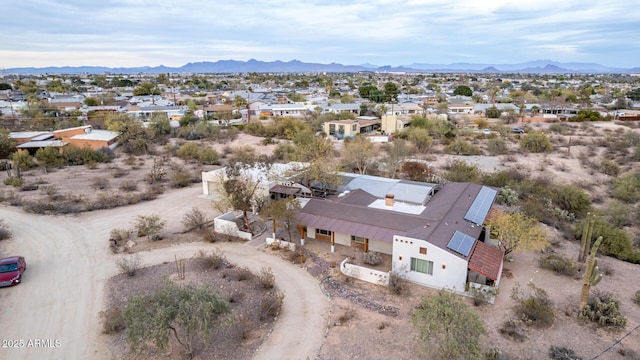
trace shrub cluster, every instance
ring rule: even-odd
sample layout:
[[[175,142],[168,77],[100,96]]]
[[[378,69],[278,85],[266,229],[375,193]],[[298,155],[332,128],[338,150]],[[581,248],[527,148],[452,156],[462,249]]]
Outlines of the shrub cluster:
[[[560,275],[571,277],[576,277],[578,273],[578,265],[572,260],[563,256],[554,254],[550,254],[539,259],[539,264],[541,268],[550,270]]]

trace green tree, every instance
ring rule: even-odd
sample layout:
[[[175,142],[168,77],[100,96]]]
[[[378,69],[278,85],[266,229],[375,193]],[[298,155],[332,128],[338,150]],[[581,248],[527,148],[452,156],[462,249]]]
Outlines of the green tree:
[[[472,89],[468,86],[464,85],[460,85],[455,89],[453,93],[454,95],[469,96],[469,97],[473,95],[473,93]]]
[[[293,241],[293,234],[296,229],[297,223],[297,214],[300,209],[300,203],[297,198],[291,196],[284,199],[271,201],[264,207],[262,208],[260,213],[263,217],[272,219],[272,230],[274,239],[277,233],[277,227],[281,227],[285,229],[288,237],[288,241]]]
[[[53,168],[61,165],[65,161],[62,155],[57,148],[53,147],[44,147],[46,148],[41,148],[36,151],[35,157],[38,162],[43,168],[45,172],[48,172],[50,168]]]
[[[429,134],[428,130],[423,128],[411,127],[407,131],[407,138],[416,148],[419,153],[423,153],[427,152],[430,148],[433,142],[433,140]]]
[[[296,160],[308,162],[318,159],[334,158],[334,149],[330,139],[317,136],[309,130],[303,130],[294,135],[293,140],[296,152]]]
[[[124,312],[124,318],[126,325],[126,338],[134,351],[147,342],[153,343],[159,350],[165,350],[169,343],[169,338],[172,334],[184,350],[187,359],[193,356],[193,346],[196,339],[205,342],[211,332],[219,321],[221,316],[230,312],[229,304],[212,290],[205,286],[197,287],[191,284],[180,286],[166,279],[163,287],[151,295],[143,296],[135,296],[129,300]]]
[[[552,146],[551,142],[546,134],[540,131],[532,131],[524,135],[520,143],[521,149],[534,153],[548,152],[552,150],[553,146]]]
[[[20,181],[22,178],[22,170],[28,170],[33,164],[33,157],[26,151],[16,151],[11,156],[12,163],[12,167],[16,172],[16,176]]]
[[[356,136],[354,140],[345,141],[343,153],[343,159],[346,166],[357,170],[359,174],[366,174],[369,169],[373,164],[379,153],[379,149],[375,147],[373,143],[363,136]]]
[[[88,97],[83,101],[84,105],[89,106],[98,106],[100,105],[100,101],[97,98],[93,97]]]
[[[10,130],[2,128],[4,129],[0,129],[0,158],[4,159],[9,157],[11,153],[15,151],[16,140],[10,137]]]
[[[496,119],[500,117],[502,112],[502,111],[497,108],[498,107],[492,106],[494,107],[487,108],[486,111],[486,117],[489,118],[494,118]]]
[[[157,85],[153,83],[149,82],[143,82],[137,87],[133,90],[133,94],[134,96],[155,95],[159,95],[162,93],[161,92]]]
[[[253,234],[253,230],[247,213],[261,204],[263,199],[258,198],[259,194],[258,191],[261,181],[252,179],[246,170],[251,166],[259,168],[267,165],[258,163],[251,164],[233,163],[226,167],[224,172],[218,180],[218,193],[221,198],[213,203],[214,207],[222,212],[226,211],[230,209],[242,212],[244,224],[248,231]]]
[[[413,313],[413,324],[420,332],[420,336],[424,343],[427,356],[431,358],[454,360],[459,359],[483,359],[479,342],[480,335],[486,334],[484,324],[478,314],[472,310],[456,295],[446,291],[442,291],[436,296],[424,296],[417,309]]]
[[[384,85],[384,101],[387,102],[397,102],[397,99],[400,92],[396,83],[392,82],[386,82]]]
[[[597,121],[601,121],[604,119],[603,118],[600,112],[594,110],[586,109],[582,109],[574,116],[570,118],[569,119],[570,122],[582,122]]]
[[[528,250],[541,249],[548,243],[546,239],[545,234],[536,220],[518,212],[514,213],[492,212],[486,219],[487,225],[491,227],[491,233],[493,238],[497,239],[499,248],[504,251],[505,255],[517,250]]]
[[[406,158],[410,153],[410,150],[408,146],[406,141],[402,139],[396,139],[390,143],[384,143],[382,148],[386,154],[381,160],[381,164],[383,165],[383,169],[387,172],[389,178],[396,178],[398,169],[403,163]]]
[[[6,83],[0,83],[0,90],[11,90],[12,88],[10,84]]]

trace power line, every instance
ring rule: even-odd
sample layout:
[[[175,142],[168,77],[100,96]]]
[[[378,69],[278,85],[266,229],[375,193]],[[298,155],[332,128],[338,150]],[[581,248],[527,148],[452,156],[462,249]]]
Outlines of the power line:
[[[621,338],[613,343],[599,354],[592,358],[591,360],[594,360],[598,358],[610,350],[615,346],[625,339],[627,337],[636,330],[640,328],[640,324],[631,330]]]

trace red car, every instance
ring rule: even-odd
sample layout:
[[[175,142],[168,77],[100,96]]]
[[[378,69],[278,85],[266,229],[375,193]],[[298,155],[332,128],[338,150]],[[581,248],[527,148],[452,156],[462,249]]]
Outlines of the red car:
[[[21,278],[23,274],[26,269],[26,263],[24,257],[20,256],[13,256],[1,259],[0,260],[0,287],[4,287],[13,285],[21,283]]]

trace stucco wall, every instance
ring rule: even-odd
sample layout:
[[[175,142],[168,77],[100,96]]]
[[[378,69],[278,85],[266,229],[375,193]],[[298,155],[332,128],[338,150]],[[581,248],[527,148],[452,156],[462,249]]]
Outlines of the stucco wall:
[[[423,240],[416,239],[400,236],[395,236],[393,243],[393,253],[392,270],[402,275],[408,280],[417,283],[439,289],[446,289],[461,293],[464,293],[468,268],[466,260],[444,250]],[[411,257],[424,260],[433,261],[433,276],[415,271],[411,271]],[[427,249],[426,255],[420,254],[420,246]]]
[[[378,285],[389,286],[389,272],[385,272],[372,269],[352,264],[347,263],[348,258],[341,262],[340,266],[340,270],[344,275],[352,277]]]
[[[334,233],[335,237],[334,240],[336,244],[351,246],[351,235],[346,234],[342,233]]]
[[[234,220],[239,217],[236,213],[230,212],[219,216],[214,219],[214,230],[219,233],[228,235],[235,236],[248,240],[252,240],[252,235],[247,232],[241,231]]]

